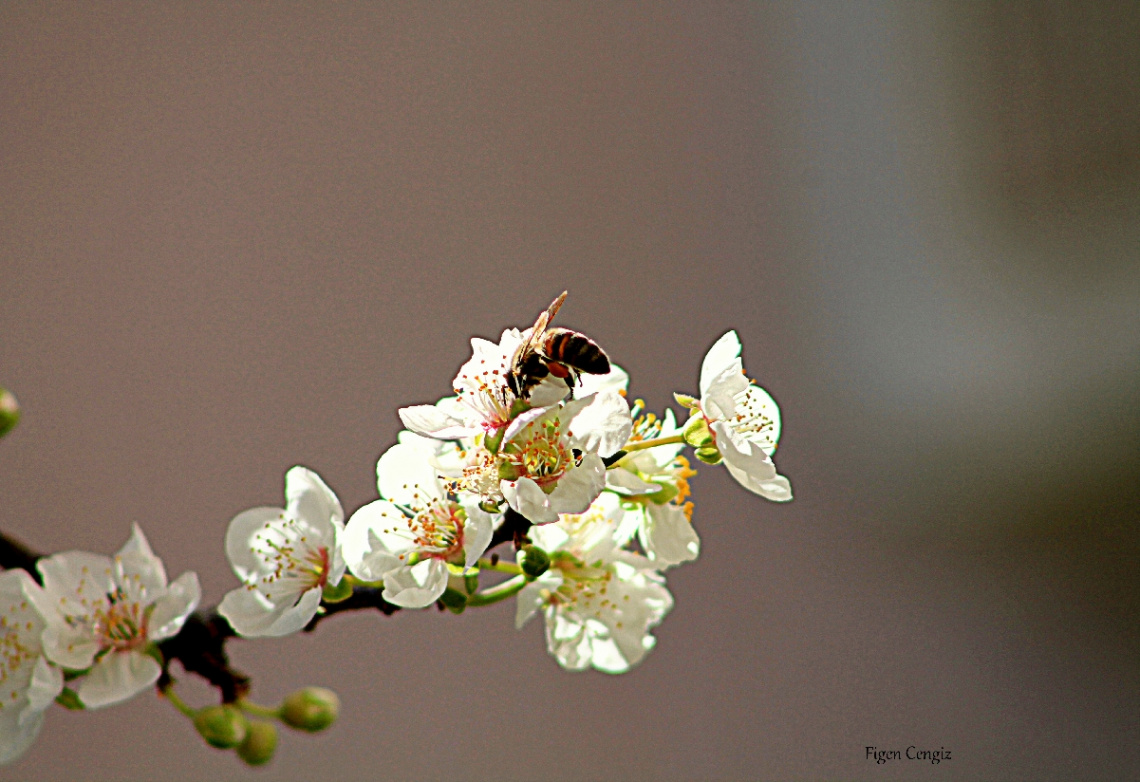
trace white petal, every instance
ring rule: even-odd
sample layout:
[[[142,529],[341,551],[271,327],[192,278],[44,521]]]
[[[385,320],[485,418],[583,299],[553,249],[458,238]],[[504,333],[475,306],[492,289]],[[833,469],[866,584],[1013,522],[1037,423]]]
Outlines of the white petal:
[[[596,453],[603,457],[611,456],[627,444],[632,428],[632,422],[629,405],[625,398],[615,391],[605,391],[593,396],[590,402],[574,417],[570,430],[575,446],[586,453]]]
[[[777,474],[769,478],[757,477],[725,460],[724,464],[732,476],[743,486],[750,491],[773,501],[782,502],[790,501],[793,497],[790,482],[786,477]]]
[[[186,620],[199,604],[201,593],[198,577],[193,571],[184,573],[170,585],[164,596],[155,601],[153,611],[150,618],[148,637],[152,642],[171,637],[180,631]]]
[[[671,566],[696,559],[699,554],[700,544],[699,538],[683,509],[674,504],[656,505],[650,503],[644,518],[639,538],[649,558],[659,566]]]
[[[442,595],[446,588],[448,579],[448,572],[446,564],[440,560],[435,558],[420,562],[411,568],[402,567],[392,571],[384,577],[385,587],[382,597],[388,602],[407,608],[421,608],[431,605]]]
[[[21,721],[22,712],[7,708],[0,711],[0,764],[10,763],[20,757],[30,746],[34,741],[42,725],[44,716],[42,711],[37,713],[25,720]]]
[[[41,641],[44,655],[52,662],[69,669],[82,670],[91,665],[99,648],[90,629],[83,627],[72,627],[58,620],[50,620],[44,630]]]
[[[295,605],[273,606],[256,590],[240,587],[226,594],[218,609],[219,613],[226,619],[238,634],[247,637],[280,637],[297,632],[304,628],[316,614],[321,598],[321,590],[315,587],[303,593]]]
[[[59,604],[59,599],[65,597],[69,600],[86,600],[93,603],[103,599],[114,587],[112,578],[113,564],[109,557],[85,552],[72,551],[53,555],[38,561],[37,567],[43,578],[44,589],[54,610]]]
[[[380,458],[377,464],[378,487],[382,497],[400,505],[421,507],[430,500],[443,498],[442,492],[434,468],[429,460],[430,456],[425,450],[409,445],[396,444],[387,450]]]
[[[20,718],[21,723],[25,722],[30,719],[35,712],[41,712],[47,709],[62,691],[64,684],[63,674],[59,669],[48,664],[45,658],[39,657],[37,661],[30,681],[27,694],[28,704],[21,713]]]
[[[661,491],[663,487],[659,484],[645,481],[626,469],[618,467],[607,471],[606,478],[606,488],[624,496],[640,496],[654,494]]]
[[[161,668],[155,659],[138,651],[120,652],[112,651],[105,655],[80,682],[77,693],[81,701],[90,709],[99,708],[122,702],[134,696],[156,682],[161,672]]]
[[[154,555],[138,524],[132,524],[132,535],[115,557],[115,574],[120,583],[126,584],[128,580],[137,580],[138,585],[144,587],[149,591],[160,591],[166,588],[167,578],[162,561]]]
[[[543,588],[537,580],[528,584],[517,594],[516,603],[516,616],[515,623],[516,629],[521,629],[535,614],[543,602],[541,594]]]
[[[533,408],[548,408],[561,402],[570,393],[570,387],[564,379],[558,378],[553,375],[549,375],[539,382],[535,387],[530,390],[527,400]]]
[[[624,391],[628,389],[629,381],[629,375],[625,370],[611,362],[611,372],[601,375],[583,374],[580,378],[580,384],[576,394],[583,397],[605,391]]]
[[[343,521],[344,513],[339,500],[332,491],[316,473],[302,466],[295,466],[287,472],[285,480],[286,507],[294,514],[297,519],[310,525],[319,536],[319,545],[331,545],[334,535],[333,521]]]
[[[400,418],[406,428],[421,435],[439,439],[456,439],[472,436],[478,431],[461,419],[442,411],[434,405],[417,405],[399,409]]]
[[[363,559],[376,551],[375,540],[385,552],[396,555],[413,550],[415,546],[412,536],[409,518],[393,504],[384,500],[377,500],[358,509],[350,519],[342,538],[342,551],[350,569],[355,573],[356,568]]]
[[[267,572],[268,567],[263,559],[254,550],[254,536],[268,525],[281,521],[284,516],[284,508],[258,507],[244,511],[233,518],[228,528],[225,540],[226,553],[232,569],[241,581],[249,581]]]
[[[506,443],[512,440],[530,424],[545,416],[552,414],[552,411],[542,408],[532,408],[521,413],[513,419],[506,429],[502,442]]]
[[[583,513],[604,489],[606,480],[606,469],[601,457],[596,454],[587,454],[578,466],[566,472],[558,482],[553,492],[548,496],[549,504],[557,514],[566,513]]]
[[[466,567],[472,567],[485,552],[493,536],[495,521],[493,517],[474,503],[470,503],[463,506],[467,516],[467,521],[464,527],[464,541],[465,563]]]
[[[543,524],[557,521],[559,513],[550,507],[549,498],[532,479],[524,477],[514,481],[504,480],[500,482],[500,488],[505,499],[512,508],[534,524]]]
[[[741,374],[742,364],[739,357],[741,352],[741,344],[735,330],[730,330],[720,337],[709,350],[703,359],[700,376],[700,393],[703,398],[716,377],[729,370],[733,370],[736,374]]]

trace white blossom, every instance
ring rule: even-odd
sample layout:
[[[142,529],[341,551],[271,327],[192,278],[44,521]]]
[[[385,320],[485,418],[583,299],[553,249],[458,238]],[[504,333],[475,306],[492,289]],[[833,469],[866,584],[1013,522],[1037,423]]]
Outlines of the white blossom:
[[[287,635],[299,631],[313,619],[319,607],[324,587],[338,585],[346,569],[338,540],[344,531],[343,510],[337,497],[316,473],[297,465],[289,470],[285,479],[285,507],[258,507],[243,512],[232,520],[226,535],[226,552],[232,568],[244,585],[226,594],[218,610],[239,634],[247,637]]]
[[[510,390],[507,381],[515,354],[531,330],[521,332],[517,329],[506,329],[498,344],[477,337],[472,339],[472,357],[462,365],[453,382],[455,404],[445,399],[435,405],[418,405],[399,409],[399,414],[405,426],[415,433],[439,439],[472,440],[481,435],[492,435],[508,425],[517,412],[518,397]],[[528,392],[524,407],[541,408],[556,404],[568,394],[569,388],[564,380],[550,375]]]
[[[43,578],[43,589],[33,597],[46,622],[42,643],[46,659],[62,667],[87,672],[76,688],[79,699],[89,708],[108,706],[128,699],[157,681],[161,671],[159,664],[147,651],[152,644],[177,634],[201,598],[197,574],[188,571],[169,585],[162,561],[154,555],[138,525],[133,525],[131,538],[113,558],[84,552],[65,552],[39,560],[37,567]]]
[[[784,502],[792,498],[790,482],[777,472],[771,456],[775,452],[780,433],[780,417],[778,405],[765,390],[746,379],[740,357],[741,345],[735,331],[728,331],[712,346],[704,358],[701,369],[699,410],[707,422],[727,470],[745,488],[768,499]]]
[[[539,609],[543,612],[548,650],[563,667],[574,671],[591,667],[609,673],[622,673],[638,663],[656,643],[649,631],[659,624],[674,604],[661,576],[647,558],[618,548],[614,535],[623,515],[619,498],[606,492],[584,514],[563,516],[557,523],[533,528],[529,534],[535,544],[551,554],[551,569],[522,589],[517,598],[516,627],[522,627]]]
[[[582,513],[605,487],[606,468],[602,458],[613,455],[627,442],[632,426],[628,404],[620,394],[611,390],[546,409],[530,410],[514,419],[507,428],[499,450],[500,491],[511,507],[535,524],[552,523],[563,513]]]
[[[350,518],[344,535],[343,550],[349,568],[355,576],[365,581],[384,581],[383,598],[389,602],[407,608],[423,608],[436,601],[446,590],[450,565],[471,568],[485,551],[492,537],[496,518],[479,507],[477,497],[461,503],[450,497],[438,477],[432,462],[432,450],[416,440],[408,439],[388,449],[377,464],[378,487],[383,498],[362,507]]]
[[[42,725],[44,712],[63,688],[63,676],[59,669],[50,665],[42,653],[41,637],[46,623],[33,603],[40,589],[26,571],[14,569],[0,573],[0,763],[8,763],[22,755],[35,739]]]

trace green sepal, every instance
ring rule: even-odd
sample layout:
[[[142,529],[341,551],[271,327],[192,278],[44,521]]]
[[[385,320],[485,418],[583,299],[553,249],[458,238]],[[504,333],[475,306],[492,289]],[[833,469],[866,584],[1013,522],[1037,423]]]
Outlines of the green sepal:
[[[515,418],[528,410],[532,409],[532,406],[525,400],[517,397],[513,402],[507,416],[511,419]]]
[[[713,444],[695,449],[695,455],[698,460],[711,465],[719,464],[722,460],[722,456],[718,449]]]
[[[326,584],[322,591],[322,602],[327,603],[337,603],[345,600],[352,596],[353,592],[353,586],[350,580],[346,578],[342,578],[336,586]]]
[[[0,437],[2,437],[13,428],[14,428],[19,421],[20,417],[20,407],[14,395],[5,389],[0,388]]]
[[[437,601],[454,614],[461,614],[465,610],[467,602],[467,595],[457,590],[448,587]]]
[[[76,692],[68,687],[64,687],[60,694],[55,697],[55,702],[67,709],[72,710],[86,710],[85,706],[80,700]]]
[[[678,403],[687,408],[692,409],[698,406],[699,402],[696,398],[688,395],[675,392],[674,397]]]
[[[464,585],[468,595],[475,593],[478,589],[479,585],[479,574],[477,569],[473,569],[464,576]]]
[[[497,453],[506,430],[505,425],[496,430],[493,435],[485,437],[483,445],[491,454]]]
[[[143,650],[143,653],[151,657],[159,664],[160,668],[165,668],[166,662],[164,656],[156,644],[152,643],[146,646]]]
[[[675,484],[665,481],[651,481],[661,487],[660,491],[645,495],[652,503],[659,505],[663,505],[668,503],[679,494],[679,489]]]
[[[682,433],[682,437],[687,444],[698,449],[706,446],[713,442],[713,437],[706,420],[702,415],[694,414],[689,418],[684,427]]]
[[[520,477],[521,473],[517,466],[508,461],[503,461],[498,464],[497,475],[500,480],[514,481]]]
[[[521,568],[528,581],[532,581],[542,575],[549,569],[551,562],[551,558],[544,550],[533,545],[527,545],[522,548],[523,559],[521,564]]]

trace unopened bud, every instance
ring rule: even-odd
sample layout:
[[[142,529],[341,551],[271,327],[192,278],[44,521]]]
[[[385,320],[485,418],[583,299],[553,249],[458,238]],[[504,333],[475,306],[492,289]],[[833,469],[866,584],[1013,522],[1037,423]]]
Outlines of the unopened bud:
[[[700,448],[708,445],[714,441],[704,416],[697,414],[693,414],[686,423],[682,431],[683,438],[686,443],[695,448]]]
[[[522,548],[522,552],[524,556],[521,565],[524,574],[531,580],[536,579],[547,571],[550,565],[550,557],[544,550],[533,545],[527,545]]]
[[[721,454],[714,444],[695,449],[695,454],[698,460],[711,465],[719,464],[722,460]]]
[[[230,705],[218,705],[201,709],[194,718],[195,727],[209,745],[221,749],[230,749],[239,745],[245,740],[249,727],[249,722],[239,709]]]
[[[269,722],[256,720],[250,722],[248,731],[245,739],[236,749],[237,754],[247,765],[258,766],[267,763],[273,758],[278,742],[278,734],[276,726]]]
[[[284,723],[294,728],[311,732],[319,732],[331,726],[338,718],[340,703],[336,693],[326,688],[314,687],[306,687],[291,694],[283,701],[281,712],[281,718]]]
[[[20,416],[20,407],[14,395],[5,389],[0,388],[0,438],[9,431],[18,423]]]

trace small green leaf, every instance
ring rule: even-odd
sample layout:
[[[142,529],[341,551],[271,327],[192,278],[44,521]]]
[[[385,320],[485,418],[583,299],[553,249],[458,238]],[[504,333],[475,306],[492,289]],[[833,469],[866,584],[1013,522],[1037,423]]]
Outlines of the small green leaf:
[[[336,585],[326,585],[322,592],[322,601],[326,603],[337,603],[345,600],[352,596],[353,592],[353,587],[351,583],[348,579],[342,578],[340,582]]]

